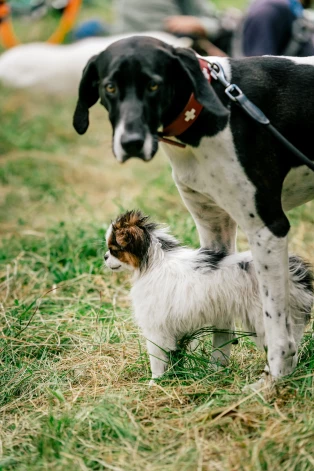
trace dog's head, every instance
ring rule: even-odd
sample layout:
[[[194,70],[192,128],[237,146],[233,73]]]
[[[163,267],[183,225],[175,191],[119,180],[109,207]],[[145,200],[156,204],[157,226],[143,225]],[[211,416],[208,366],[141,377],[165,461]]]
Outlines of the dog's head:
[[[84,134],[89,126],[89,108],[95,104],[99,98],[101,103],[108,111],[113,130],[113,151],[118,161],[123,162],[132,157],[138,157],[146,161],[150,161],[158,149],[158,136],[157,131],[160,126],[168,124],[181,112],[192,92],[200,103],[212,114],[218,116],[226,116],[227,112],[215,93],[208,83],[202,72],[197,58],[193,51],[185,48],[175,48],[156,39],[140,36],[129,38],[115,42],[104,51],[90,59],[84,70],[79,89],[79,97],[73,119],[74,127],[79,134]],[[180,96],[183,102],[176,103],[175,97]]]
[[[143,215],[140,211],[133,210],[125,213],[117,218],[110,226],[106,235],[108,250],[104,258],[107,267],[116,271],[141,269],[146,265],[148,258],[148,253],[151,242],[151,236],[157,226],[148,220],[148,217]]]

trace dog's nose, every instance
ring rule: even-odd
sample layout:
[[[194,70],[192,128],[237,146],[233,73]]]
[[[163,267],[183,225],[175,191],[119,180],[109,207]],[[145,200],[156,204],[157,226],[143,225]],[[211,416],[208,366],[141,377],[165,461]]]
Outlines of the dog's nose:
[[[144,139],[142,135],[138,133],[133,133],[131,134],[126,134],[122,135],[121,140],[121,145],[125,152],[130,156],[139,157],[142,152],[144,143]]]
[[[107,261],[109,257],[109,255],[107,252],[104,256],[104,260]]]

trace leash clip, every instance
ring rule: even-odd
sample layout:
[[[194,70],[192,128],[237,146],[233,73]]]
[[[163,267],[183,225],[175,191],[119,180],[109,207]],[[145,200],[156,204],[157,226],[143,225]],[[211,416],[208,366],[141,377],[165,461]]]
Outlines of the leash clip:
[[[214,79],[219,81],[225,88],[225,92],[226,94],[232,101],[237,102],[238,100],[243,94],[242,90],[235,84],[230,84],[232,83],[228,82],[225,76],[223,69],[220,65],[221,64],[213,63],[208,63],[208,67],[212,76]]]
[[[230,84],[225,90],[226,95],[233,101],[236,102],[243,94],[242,90],[235,84]],[[236,93],[236,95],[233,94]]]
[[[225,92],[228,97],[231,101],[235,102],[253,119],[261,124],[267,125],[270,124],[269,120],[259,108],[251,102],[238,86],[236,84],[232,84],[227,80],[225,76],[224,71],[221,65],[217,63],[208,63],[208,67],[213,78],[219,81],[225,88]]]
[[[226,88],[230,86],[231,85],[230,82],[227,81],[223,70],[221,66],[217,63],[212,63],[208,62],[208,68],[212,77],[216,80],[217,80]]]

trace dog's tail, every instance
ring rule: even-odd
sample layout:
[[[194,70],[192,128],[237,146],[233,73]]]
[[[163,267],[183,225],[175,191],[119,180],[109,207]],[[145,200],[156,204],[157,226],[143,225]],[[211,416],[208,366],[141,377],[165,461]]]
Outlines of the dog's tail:
[[[302,304],[302,311],[304,312],[307,323],[310,319],[312,310],[314,302],[314,276],[313,267],[307,262],[300,257],[292,254],[289,258],[289,263],[290,279],[299,292],[303,292],[302,301],[299,297],[299,300]]]
[[[310,263],[307,262],[300,257],[292,254],[289,258],[289,267],[290,273],[293,279],[297,284],[301,284],[305,290],[314,295],[314,275],[313,268]]]

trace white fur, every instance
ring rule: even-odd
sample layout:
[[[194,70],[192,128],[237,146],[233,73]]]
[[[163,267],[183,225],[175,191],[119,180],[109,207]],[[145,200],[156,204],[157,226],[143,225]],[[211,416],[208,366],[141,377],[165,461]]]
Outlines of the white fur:
[[[219,329],[233,329],[236,320],[241,323],[246,331],[256,332],[255,341],[260,348],[266,343],[262,304],[259,293],[258,283],[253,265],[251,252],[239,253],[225,257],[217,267],[212,268],[205,261],[207,256],[196,250],[179,246],[169,251],[163,251],[159,238],[175,240],[164,232],[156,230],[153,234],[146,268],[141,270],[136,269],[133,276],[131,294],[135,318],[147,340],[147,347],[149,351],[153,378],[163,375],[168,363],[167,352],[176,349],[178,341],[186,334],[191,334],[202,327],[209,326]],[[290,273],[290,300],[293,333],[298,344],[302,336],[306,320],[299,312],[310,312],[314,297],[298,283],[297,273]],[[228,361],[231,344],[224,345],[227,335],[227,340],[232,340],[232,334],[217,334],[214,346],[213,359],[223,363]],[[238,262],[250,262],[248,270],[241,268]],[[105,263],[111,268],[110,258]]]
[[[113,138],[113,151],[116,158],[118,162],[122,163],[124,159],[124,157],[126,153],[123,149],[121,143],[121,139],[123,134],[125,130],[125,127],[123,119],[121,119],[117,126],[116,126]]]
[[[117,258],[112,255],[108,250],[105,255],[105,262],[108,268],[110,268],[112,270],[120,272],[123,271],[128,270],[132,271],[134,269],[129,265],[127,264],[122,262]]]
[[[115,129],[113,139],[113,152],[116,158],[119,163],[123,163],[126,153],[123,148],[121,144],[121,140],[123,135],[125,131],[125,119],[122,117],[119,122]],[[153,141],[152,135],[147,131],[145,137],[142,151],[143,151],[145,161],[149,161],[152,157]]]
[[[152,135],[148,132],[147,131],[146,136],[144,142],[143,149],[145,160],[147,161],[151,160],[152,156],[153,144],[153,140]]]
[[[90,38],[68,45],[55,45],[44,43],[32,43],[19,45],[3,53],[0,57],[0,82],[5,85],[16,88],[34,88],[38,91],[46,93],[65,93],[73,95],[77,93],[78,84],[87,61],[94,55],[99,53],[104,50],[112,43],[118,40],[133,36],[130,34],[125,34],[99,38]],[[187,38],[177,38],[165,32],[153,32],[141,33],[137,35],[150,36],[176,46],[189,47],[191,41]]]

